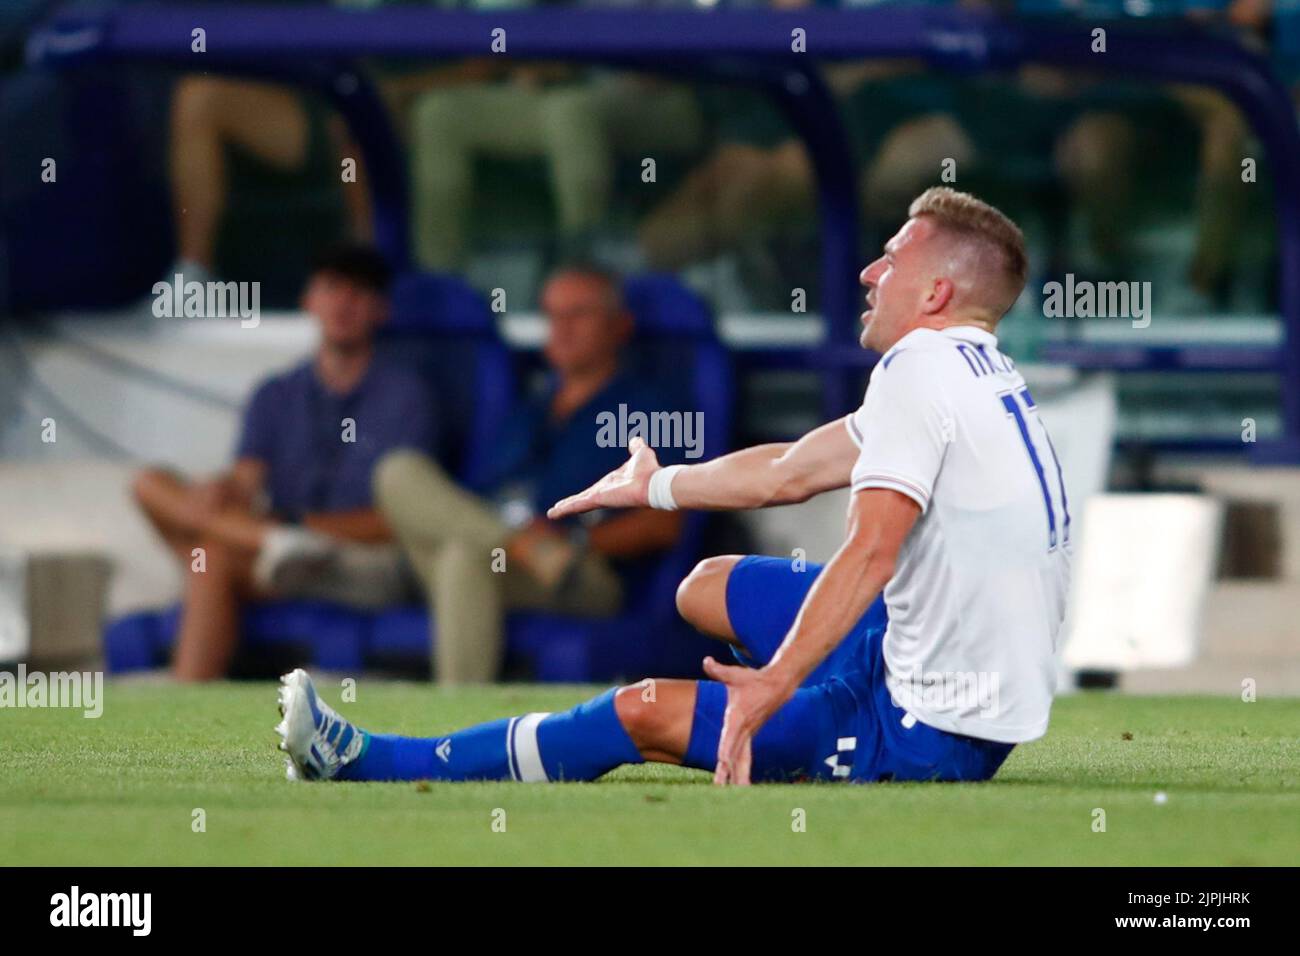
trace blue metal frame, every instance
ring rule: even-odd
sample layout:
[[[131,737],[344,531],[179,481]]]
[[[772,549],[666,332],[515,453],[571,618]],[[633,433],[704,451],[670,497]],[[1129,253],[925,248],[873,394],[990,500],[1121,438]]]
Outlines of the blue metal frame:
[[[552,10],[476,13],[398,7],[359,12],[320,7],[133,5],[89,12],[69,7],[31,36],[29,62],[74,64],[95,59],[164,61],[186,68],[278,77],[319,91],[333,102],[353,129],[370,169],[378,241],[399,265],[409,261],[405,176],[399,148],[381,102],[353,64],[368,55],[434,58],[490,55],[494,29],[505,30],[506,54],[513,59],[566,59],[756,85],[775,97],[807,144],[816,168],[823,235],[823,310],[830,325],[826,359],[833,366],[851,370],[862,363],[851,347],[857,333],[858,202],[852,154],[833,99],[817,75],[815,60],[918,57],[936,68],[968,72],[1039,64],[1122,77],[1207,85],[1223,91],[1243,110],[1274,167],[1280,254],[1279,300],[1286,330],[1278,366],[1283,375],[1284,439],[1259,457],[1300,463],[1300,173],[1300,136],[1290,99],[1264,59],[1230,40],[1190,28],[1108,23],[1105,54],[1092,53],[1092,25],[1027,18],[1011,19],[949,8],[777,11]],[[828,405],[847,408],[847,374],[829,376]],[[191,53],[191,29],[206,30],[207,53]],[[805,30],[807,54],[792,53],[791,34],[797,28]]]

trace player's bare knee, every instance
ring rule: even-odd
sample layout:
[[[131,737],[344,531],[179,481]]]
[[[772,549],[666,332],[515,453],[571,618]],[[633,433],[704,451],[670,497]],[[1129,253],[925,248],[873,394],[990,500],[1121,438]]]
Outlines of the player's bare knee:
[[[739,555],[726,555],[707,558],[700,561],[679,586],[676,593],[676,604],[679,614],[689,623],[696,628],[719,637],[725,637],[731,635],[726,613],[726,586],[731,571],[740,559]]]
[[[648,680],[621,688],[615,695],[615,711],[622,725],[634,743],[643,753],[648,751],[659,752],[673,749],[673,738],[681,733],[680,722],[684,719],[689,720],[689,709],[684,709],[685,699],[679,686],[687,682]]]
[[[614,702],[616,714],[621,724],[638,748],[643,749],[655,740],[656,722],[660,717],[655,711],[655,702],[652,696],[648,701],[642,684],[624,686],[616,692]]]

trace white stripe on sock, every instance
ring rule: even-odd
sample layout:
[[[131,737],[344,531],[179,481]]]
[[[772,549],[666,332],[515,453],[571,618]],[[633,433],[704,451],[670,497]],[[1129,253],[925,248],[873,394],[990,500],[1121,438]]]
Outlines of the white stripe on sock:
[[[549,782],[541,757],[537,737],[537,726],[551,713],[530,713],[517,719],[514,726],[513,743],[514,756],[518,767],[518,779],[523,782]]]

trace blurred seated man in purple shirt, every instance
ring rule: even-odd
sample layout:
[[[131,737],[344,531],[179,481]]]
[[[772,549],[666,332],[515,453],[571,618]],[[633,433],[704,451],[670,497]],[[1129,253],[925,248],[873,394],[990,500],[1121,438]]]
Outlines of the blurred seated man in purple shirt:
[[[430,452],[436,445],[434,398],[414,372],[375,357],[374,336],[387,315],[389,272],[382,258],[368,247],[346,246],[333,249],[319,259],[303,292],[302,305],[321,327],[320,346],[311,360],[261,383],[247,407],[232,469],[209,480],[189,481],[166,469],[150,468],[137,475],[134,494],[147,517],[180,559],[185,573],[184,602],[172,672],[181,681],[224,677],[238,643],[241,606],[249,599],[291,597],[322,599],[363,607],[380,607],[410,597],[412,588],[387,524],[372,504],[371,471],[379,457],[400,447]]]

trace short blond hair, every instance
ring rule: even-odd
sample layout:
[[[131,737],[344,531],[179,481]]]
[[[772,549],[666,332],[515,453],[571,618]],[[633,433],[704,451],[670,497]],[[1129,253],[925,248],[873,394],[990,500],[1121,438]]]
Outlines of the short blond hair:
[[[998,209],[968,193],[961,192],[948,187],[931,187],[915,199],[909,208],[909,216],[913,218],[924,216],[932,219],[942,228],[964,238],[971,238],[987,244],[997,252],[1001,261],[1013,300],[1025,286],[1028,273],[1028,260],[1023,233],[1013,221]]]

